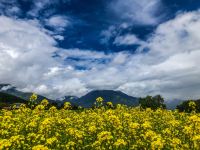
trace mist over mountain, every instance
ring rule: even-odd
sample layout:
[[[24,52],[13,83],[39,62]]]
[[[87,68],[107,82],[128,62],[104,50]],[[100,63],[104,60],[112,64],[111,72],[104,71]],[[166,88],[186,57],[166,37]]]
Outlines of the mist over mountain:
[[[182,104],[180,103],[184,102],[184,100],[176,99],[172,100],[165,101],[165,103],[167,107],[167,109],[174,110],[172,109],[176,109],[176,106]]]
[[[138,106],[139,104],[139,97],[133,97],[126,94],[120,91],[108,90],[94,90],[90,92],[81,97],[73,96],[66,96],[58,98],[54,100],[53,100],[41,95],[38,95],[38,102],[39,102],[44,99],[48,99],[50,103],[58,104],[56,105],[58,106],[62,106],[65,102],[69,102],[74,106],[81,106],[86,108],[91,107],[93,106],[95,101],[96,101],[96,98],[101,97],[104,99],[104,103],[108,102],[112,102],[114,104],[123,104],[129,106]],[[0,102],[3,103],[25,103],[29,100],[30,96],[34,93],[30,92],[23,92],[19,90],[15,87],[9,84],[0,84]],[[173,100],[166,100],[165,103],[167,107],[167,109],[175,109],[177,105],[181,104],[185,100],[175,99]]]
[[[138,98],[130,96],[120,91],[106,90],[94,90],[81,97],[73,96],[66,96],[59,98],[58,98],[55,100],[54,101],[47,98],[43,96],[39,95],[38,96],[38,101],[40,101],[45,98],[49,100],[51,102],[55,102],[61,105],[65,102],[69,102],[73,105],[85,107],[92,107],[94,103],[96,100],[96,98],[101,97],[103,98],[105,103],[107,102],[111,102],[114,104],[122,104],[130,106],[134,106],[138,105]],[[17,97],[23,100],[27,101],[29,98],[33,93],[31,92],[24,92],[17,90],[17,88],[12,86],[8,84],[0,84],[0,89],[1,93],[5,93],[5,94]]]
[[[3,93],[11,95],[27,101],[33,93],[34,92],[23,92],[17,89],[17,87],[15,87],[9,84],[0,84],[0,92]],[[37,96],[37,100],[40,101],[44,99],[50,100],[49,101],[49,102],[53,102],[54,101],[50,99],[45,97],[46,96],[38,95]]]

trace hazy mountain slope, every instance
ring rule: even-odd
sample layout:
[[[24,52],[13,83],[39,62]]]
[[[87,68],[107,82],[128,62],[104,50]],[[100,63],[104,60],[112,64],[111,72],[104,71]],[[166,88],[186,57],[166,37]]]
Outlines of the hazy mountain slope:
[[[174,99],[175,100],[171,100],[165,101],[165,103],[167,107],[167,109],[174,110],[172,109],[176,109],[176,106],[182,103],[183,101],[184,103],[184,100]]]
[[[24,92],[20,91],[15,87],[12,86],[8,84],[0,84],[0,92],[12,95],[20,98],[25,100],[29,100],[30,96],[34,93],[30,92]],[[48,99],[50,103],[53,102],[54,102],[54,101],[45,97],[41,95],[36,95],[39,97],[37,98],[38,102],[39,102],[44,99]]]
[[[1,92],[0,93],[0,103],[5,103],[9,104],[16,103],[27,103],[27,101],[23,99],[16,96]]]

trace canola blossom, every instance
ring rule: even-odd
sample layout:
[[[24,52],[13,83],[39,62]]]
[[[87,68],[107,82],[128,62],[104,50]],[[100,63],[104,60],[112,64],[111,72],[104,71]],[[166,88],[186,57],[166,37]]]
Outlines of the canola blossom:
[[[27,108],[23,104],[19,109],[13,110],[0,110],[0,150],[80,150],[107,150],[111,149],[120,150],[136,149],[140,150],[145,149],[151,150],[160,149],[179,149],[184,150],[189,149],[200,150],[200,114],[194,112],[190,113],[180,113],[177,111],[172,111],[159,109],[155,111],[148,109],[142,110],[138,107],[135,108],[119,105],[114,109],[110,109],[110,107],[103,107],[91,109],[70,110],[71,106],[70,103],[66,103],[63,109],[58,110],[55,106],[47,110],[48,101],[44,100],[41,104],[37,106],[33,109]],[[101,102],[103,100],[97,99]],[[110,102],[109,105],[113,105]]]

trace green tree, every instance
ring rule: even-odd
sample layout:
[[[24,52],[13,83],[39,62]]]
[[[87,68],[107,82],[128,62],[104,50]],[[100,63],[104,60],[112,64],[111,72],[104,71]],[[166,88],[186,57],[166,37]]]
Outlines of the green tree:
[[[181,104],[176,107],[176,109],[177,109],[181,112],[185,112],[189,113],[193,111],[198,112],[199,114],[200,110],[200,100],[188,100],[181,103]]]
[[[151,96],[146,96],[145,98],[141,98],[139,99],[139,103],[141,107],[141,108],[146,109],[146,108],[150,108],[154,110],[160,108],[166,108],[166,105],[164,103],[164,99],[161,95],[157,95],[153,97]]]

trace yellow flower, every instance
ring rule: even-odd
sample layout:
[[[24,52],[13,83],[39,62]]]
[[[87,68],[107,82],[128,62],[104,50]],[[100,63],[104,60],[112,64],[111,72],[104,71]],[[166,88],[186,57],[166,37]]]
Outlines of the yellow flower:
[[[200,117],[196,115],[191,115],[193,116],[189,117],[189,120],[193,122],[200,122]]]
[[[71,109],[72,107],[70,102],[65,102],[64,105],[64,109]]]
[[[196,103],[194,101],[190,101],[189,103],[189,107],[193,110],[197,109],[196,108]]]
[[[180,124],[178,120],[171,120],[173,121],[169,121],[169,125],[174,126],[178,126]]]
[[[101,103],[103,102],[103,98],[102,97],[98,97],[96,100],[96,102]]]
[[[173,147],[176,147],[181,145],[181,140],[175,137],[171,139],[171,143],[169,144]]]
[[[48,100],[47,99],[43,99],[41,102],[41,105],[46,106],[49,104]]]
[[[192,140],[194,144],[194,148],[196,149],[200,149],[200,135],[195,135],[197,136],[194,136]]]
[[[53,138],[48,138],[46,142],[47,144],[52,145],[54,143],[58,141],[56,137],[51,137]]]
[[[72,141],[70,141],[70,143],[69,141],[65,147],[67,150],[75,150],[75,147],[76,143]]]
[[[32,146],[32,150],[48,150],[48,147],[47,147],[43,145],[38,145],[33,147]]]
[[[117,139],[117,140],[114,144],[114,146],[118,147],[117,148],[121,146],[126,146],[127,145],[127,141],[126,143],[123,139]]]
[[[197,136],[194,136],[192,140],[195,141],[200,141],[200,135],[195,135]]]
[[[138,123],[130,123],[130,126],[128,126],[132,129],[136,129],[139,128],[140,124]]]
[[[200,114],[195,112],[189,113],[180,113],[176,110],[171,110],[171,111],[160,109],[155,111],[150,109],[142,110],[138,107],[128,107],[123,105],[119,105],[114,109],[106,109],[109,107],[103,107],[73,110],[69,110],[70,106],[70,102],[65,104],[65,109],[58,109],[54,106],[47,110],[43,109],[49,103],[45,100],[33,110],[24,106],[19,109],[11,110],[0,110],[0,150],[13,149],[11,150],[24,149],[42,150],[49,149],[67,149],[71,150],[82,149],[108,150],[115,149],[148,149],[152,150],[163,149],[200,149]],[[102,106],[102,100],[98,98],[98,106]],[[33,108],[35,107],[35,103],[33,101]],[[34,96],[30,99],[37,99]]]
[[[43,105],[37,105],[35,108],[35,110],[44,110],[45,108],[45,106]]]
[[[98,140],[102,142],[103,141],[109,140],[113,139],[113,135],[112,137],[111,132],[106,131],[102,131],[102,132],[98,134]]]
[[[97,129],[96,126],[92,125],[94,126],[90,126],[88,130],[89,130],[90,133],[92,133],[96,132]]]
[[[34,93],[33,93],[30,98],[30,101],[34,101],[37,100],[37,95]]]
[[[0,139],[0,150],[7,149],[9,149],[10,148],[12,144],[9,140],[5,139]]]
[[[151,143],[152,150],[153,149],[162,149],[164,145],[164,143],[160,137],[159,136],[156,140]]]
[[[143,138],[148,139],[149,139],[153,140],[157,138],[157,134],[153,131],[151,130],[147,130],[145,133],[145,137]]]
[[[106,103],[108,107],[113,108],[113,103],[112,102],[108,102]]]
[[[151,128],[152,127],[150,122],[149,121],[145,121],[142,125],[143,128]]]
[[[57,109],[55,106],[52,106],[49,110],[50,112],[54,112],[58,110]]]

